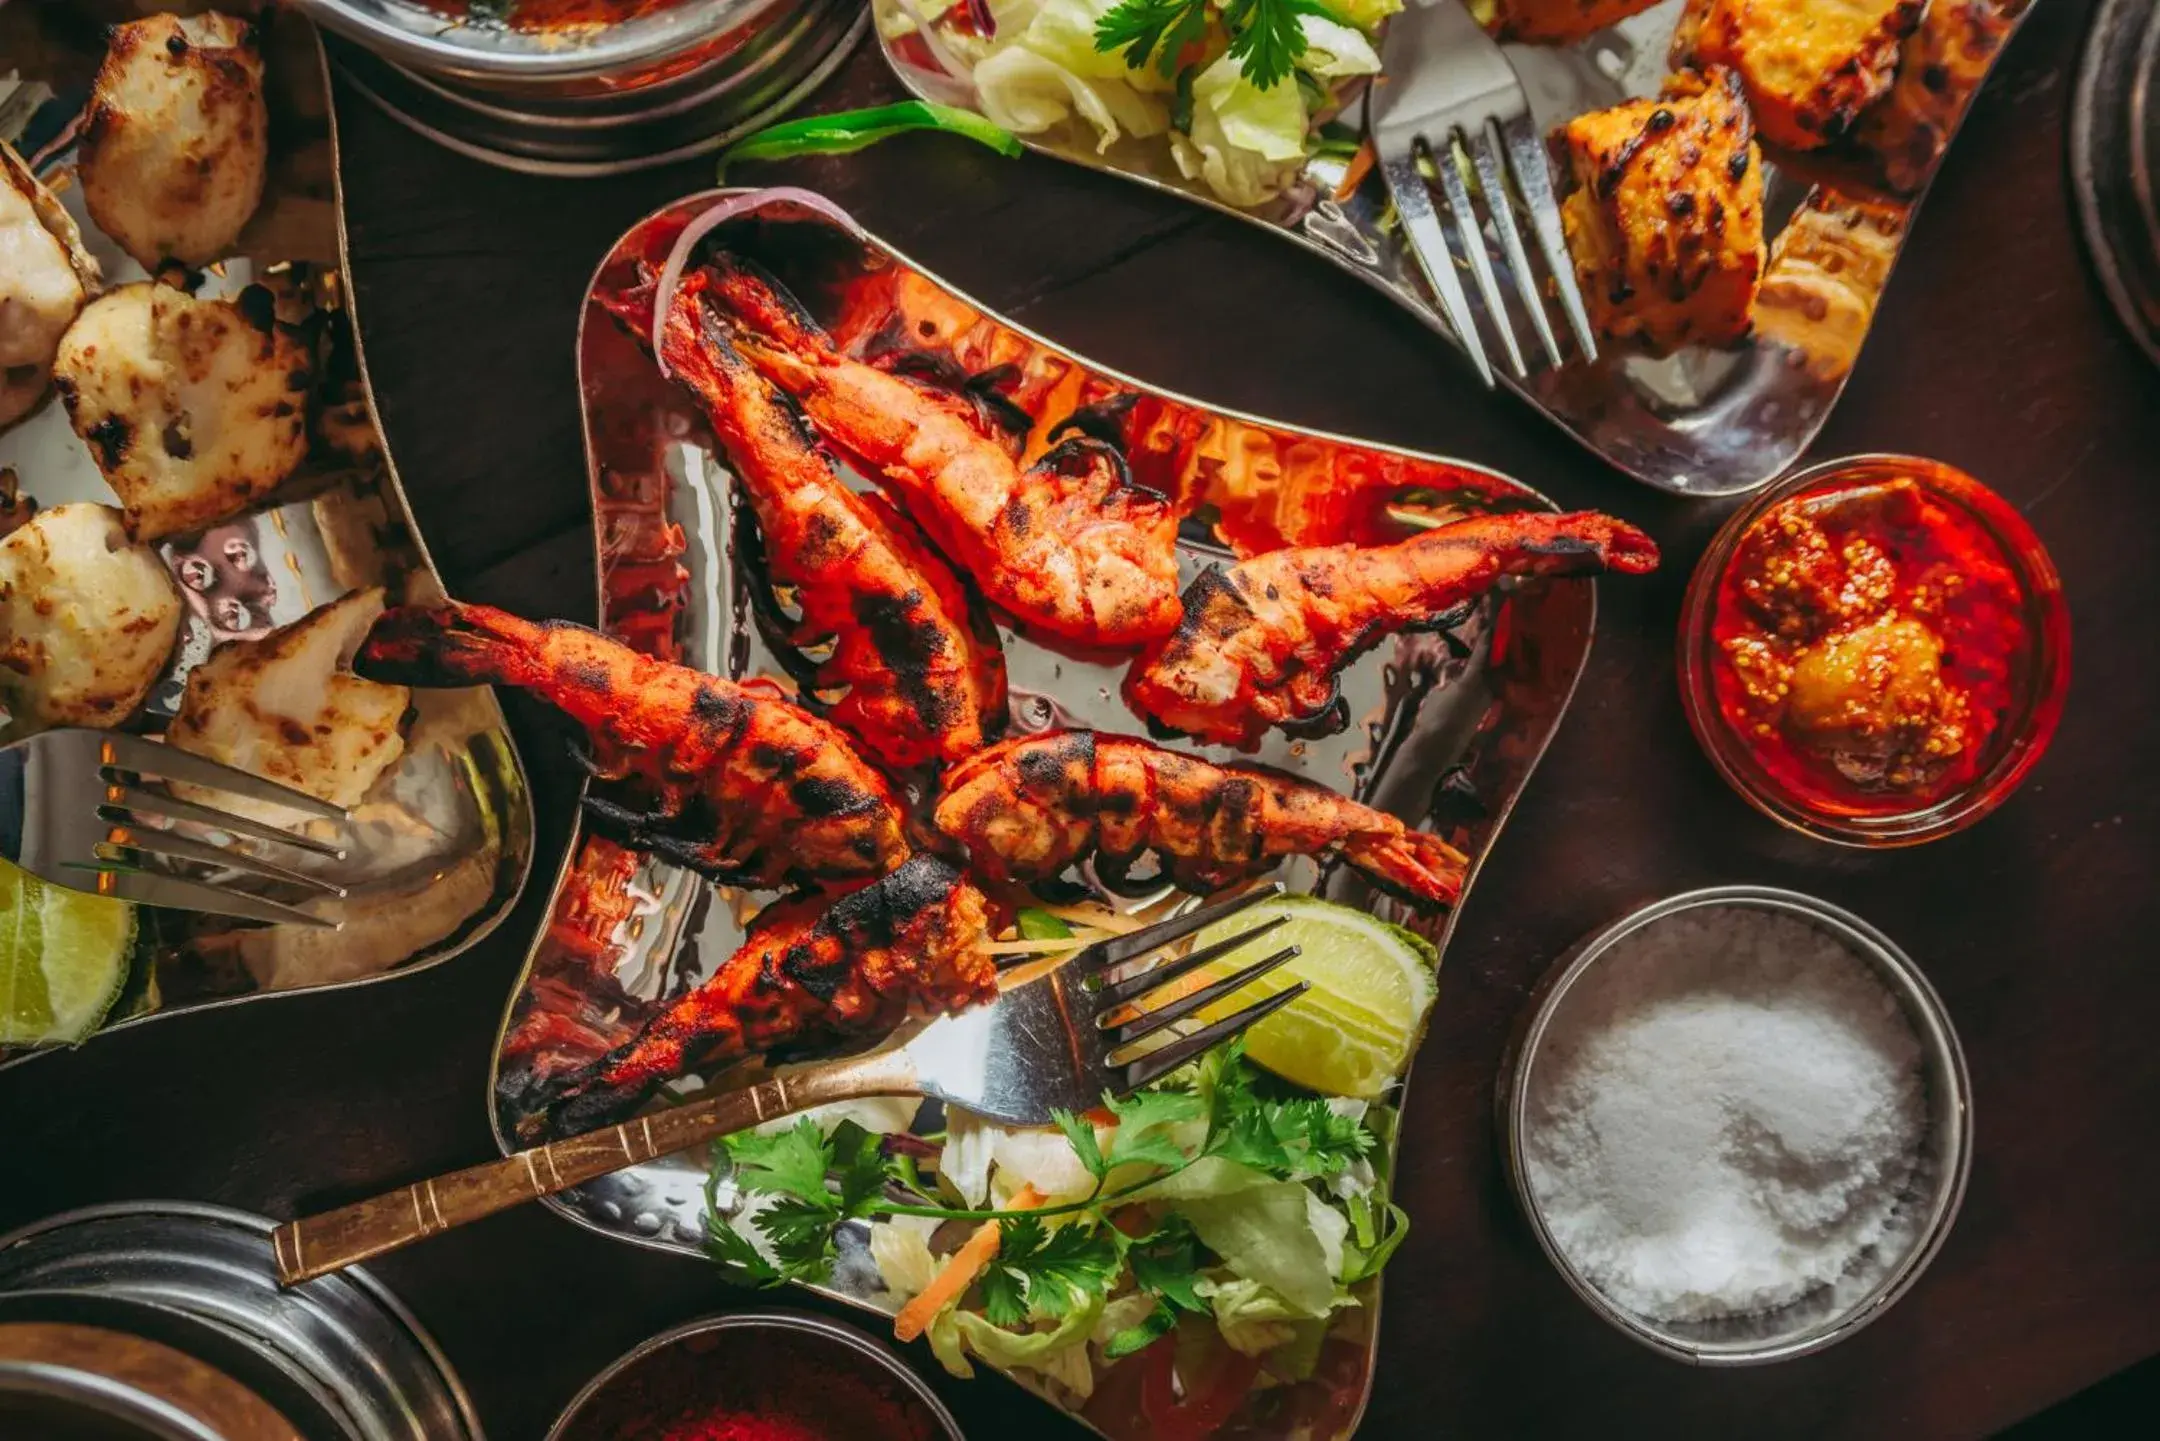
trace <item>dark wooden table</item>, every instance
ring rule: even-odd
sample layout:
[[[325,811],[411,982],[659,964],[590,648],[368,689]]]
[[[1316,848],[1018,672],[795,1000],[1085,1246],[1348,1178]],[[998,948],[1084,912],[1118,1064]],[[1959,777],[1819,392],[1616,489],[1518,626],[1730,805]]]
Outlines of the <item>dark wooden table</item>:
[[[2115,327],[2080,256],[2064,181],[2063,126],[2086,0],[2047,0],[2001,63],[1926,208],[1858,371],[1817,452],[1914,451],[1967,467],[2020,505],[2054,551],[2076,616],[2077,682],[2055,747],[2019,796],[1975,831],[1907,854],[1857,855],[1788,837],[1725,790],[1690,739],[1674,689],[1671,642],[1686,573],[1727,506],[1670,500],[1609,472],[1512,399],[1482,395],[1442,344],[1377,298],[1263,233],[1047,160],[1006,161],[944,138],[906,137],[867,155],[757,171],[826,189],[877,231],[994,307],[1100,360],[1214,402],[1501,466],[1571,505],[1606,507],[1652,528],[1671,558],[1655,581],[1605,586],[1600,638],[1577,703],[1462,916],[1410,1109],[1400,1194],[1416,1225],[1393,1270],[1368,1435],[1975,1435],[1997,1430],[2160,1348],[2159,930],[2160,654],[2151,613],[2160,499],[2160,380]],[[1855,909],[1905,943],[1944,994],[1969,1050],[1976,1090],[1978,1153],[1963,1216],[1928,1276],[1885,1320],[1826,1355],[1742,1374],[1696,1372],[1655,1357],[1611,1332],[1564,1289],[1521,1224],[1495,1158],[1490,1089],[1505,1031],[1549,958],[1636,900],[1739,879],[1798,886]],[[487,1049],[564,843],[571,783],[552,756],[528,744],[545,827],[534,887],[492,942],[436,972],[348,994],[284,1000],[147,1027],[0,1076],[0,1227],[102,1200],[184,1196],[285,1216],[485,1158]],[[595,257],[637,216],[710,180],[704,165],[603,182],[548,182],[497,172],[438,151],[349,97],[341,105],[354,279],[383,419],[434,554],[457,592],[531,613],[591,619],[594,587],[570,348],[576,301]],[[498,1441],[532,1439],[589,1373],[647,1333],[704,1311],[779,1301],[729,1290],[700,1262],[631,1250],[530,1208],[380,1264],[447,1348]],[[1078,1434],[995,1377],[966,1386],[936,1378],[973,1436]],[[828,109],[897,93],[867,52],[818,101]]]

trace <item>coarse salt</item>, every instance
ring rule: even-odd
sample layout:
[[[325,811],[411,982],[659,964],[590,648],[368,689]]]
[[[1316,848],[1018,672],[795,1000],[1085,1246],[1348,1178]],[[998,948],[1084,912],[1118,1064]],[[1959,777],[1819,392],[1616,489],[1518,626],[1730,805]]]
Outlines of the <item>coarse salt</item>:
[[[1531,1078],[1525,1147],[1529,1183],[1553,1241],[1587,1280],[1616,1303],[1658,1322],[1694,1322],[1769,1312],[1839,1281],[1872,1249],[1900,1251],[1911,1217],[1899,1206],[1915,1170],[1927,1118],[1918,1039],[1898,1002],[1868,965],[1832,936],[1794,917],[1753,907],[1715,906],[1679,911],[1623,938],[1574,984],[1544,1036]]]

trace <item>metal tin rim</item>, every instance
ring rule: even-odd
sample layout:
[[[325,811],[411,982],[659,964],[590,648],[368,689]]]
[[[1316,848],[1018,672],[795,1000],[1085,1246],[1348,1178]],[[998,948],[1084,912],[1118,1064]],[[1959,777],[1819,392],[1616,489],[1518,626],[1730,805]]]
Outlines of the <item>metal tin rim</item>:
[[[681,1323],[645,1340],[612,1361],[583,1386],[561,1412],[544,1441],[561,1441],[580,1411],[629,1367],[687,1338],[712,1332],[736,1329],[772,1329],[793,1331],[840,1343],[893,1375],[922,1403],[950,1441],[965,1441],[957,1422],[924,1380],[889,1350],[854,1329],[810,1312],[777,1309],[722,1314]]]
[[[1960,1210],[1968,1182],[1973,1149],[1971,1082],[1963,1048],[1939,994],[1911,958],[1884,933],[1852,912],[1804,893],[1767,885],[1739,884],[1689,890],[1642,906],[1586,936],[1560,958],[1535,987],[1522,1024],[1504,1056],[1496,1096],[1501,1144],[1511,1189],[1542,1251],[1569,1287],[1604,1321],[1635,1341],[1669,1358],[1704,1367],[1742,1367],[1795,1358],[1824,1350],[1869,1325],[1912,1288],[1943,1245]],[[1741,905],[1794,915],[1836,935],[1890,984],[1927,1054],[1938,1060],[1949,1083],[1942,1107],[1951,1115],[1945,1160],[1928,1203],[1928,1213],[1909,1250],[1868,1293],[1838,1315],[1791,1339],[1728,1345],[1697,1344],[1675,1336],[1619,1307],[1582,1276],[1553,1238],[1528,1184],[1523,1132],[1532,1063],[1560,1005],[1575,983],[1620,940],[1651,924],[1687,910],[1720,905]]]
[[[270,1238],[277,1224],[266,1217],[216,1204],[173,1200],[147,1200],[98,1204],[62,1212],[0,1234],[0,1252],[32,1238],[67,1227],[104,1220],[147,1216],[172,1216],[217,1223]],[[483,1441],[484,1433],[476,1409],[461,1379],[434,1338],[401,1300],[363,1265],[353,1265],[338,1273],[406,1331],[435,1373],[473,1441]]]
[[[588,79],[662,62],[716,33],[715,20],[733,7],[737,0],[680,0],[671,8],[637,20],[607,24],[604,39],[556,49],[491,50],[444,37],[461,27],[447,26],[443,34],[431,35],[388,22],[366,9],[334,0],[295,0],[296,5],[320,24],[367,46],[387,59],[433,73],[499,82]],[[735,28],[755,22],[780,0],[759,0],[731,18]]]
[[[13,1383],[5,1389],[83,1405],[101,1417],[124,1422],[171,1441],[223,1441],[216,1432],[160,1397],[102,1374],[53,1363],[23,1363],[0,1360],[0,1378]]]
[[[1685,591],[1676,644],[1676,671],[1684,710],[1699,747],[1727,785],[1763,815],[1808,838],[1862,850],[1897,849],[1940,839],[1968,828],[1996,810],[2025,782],[2048,748],[2059,725],[2070,680],[2072,641],[2060,576],[2039,537],[2014,506],[1962,469],[1930,458],[1890,452],[1865,452],[1819,461],[1758,492],[1724,520],[1697,561]],[[1985,772],[1958,793],[1921,810],[1844,822],[1769,791],[1731,753],[1742,744],[1723,725],[1715,704],[1703,652],[1711,643],[1711,609],[1719,580],[1747,531],[1779,504],[1842,472],[1917,471],[1933,495],[1953,502],[1996,535],[2038,621],[2060,618],[2061,644],[2039,657],[2023,714],[2027,726]],[[1999,505],[2022,535],[2001,535],[2002,527],[1941,481],[1943,472]]]

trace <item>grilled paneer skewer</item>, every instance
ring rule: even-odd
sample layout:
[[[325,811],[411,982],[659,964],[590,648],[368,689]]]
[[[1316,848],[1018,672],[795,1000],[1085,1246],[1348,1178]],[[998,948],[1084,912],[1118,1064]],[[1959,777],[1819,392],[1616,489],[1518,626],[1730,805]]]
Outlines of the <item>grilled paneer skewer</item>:
[[[1734,71],[1720,68],[1702,76],[1687,72],[1668,81],[1665,94],[1578,116],[1559,130],[1575,182],[1562,207],[1563,224],[1593,325],[1606,338],[1635,341],[1652,353],[1686,344],[1725,345],[1750,333],[1756,296],[1766,268],[1760,153],[1753,142],[1746,104]]]
[[[1184,592],[1184,618],[1174,634],[1136,658],[1123,687],[1128,704],[1155,724],[1212,742],[1252,749],[1272,725],[1323,722],[1338,702],[1338,671],[1388,633],[1437,623],[1508,576],[1572,577],[1604,572],[1645,573],[1658,563],[1656,543],[1635,527],[1599,513],[1532,513],[1470,517],[1392,545],[1294,548],[1268,552],[1223,569],[1211,565]]]
[[[1116,449],[1082,435],[1060,442],[1027,469],[982,429],[975,405],[840,354],[792,298],[739,262],[724,257],[708,271],[714,295],[744,322],[736,346],[764,373],[801,403],[815,428],[839,449],[861,458],[949,558],[973,576],[989,599],[1027,624],[1072,642],[1099,647],[1133,646],[1165,635],[1177,621],[1176,514],[1169,500],[1132,482]]]
[[[918,531],[883,498],[851,492],[790,401],[744,360],[707,295],[708,272],[687,276],[671,304],[661,348],[670,371],[698,397],[749,498],[759,534],[744,537],[743,556],[760,585],[759,614],[774,648],[809,698],[844,691],[825,711],[890,765],[903,768],[970,755],[1002,731],[1007,716],[1004,660],[995,629],[945,562],[931,553]],[[643,288],[614,309],[647,344],[653,297]],[[800,619],[781,615],[769,582],[792,588]],[[802,655],[802,647],[830,643],[831,653],[821,664]]]
[[[490,683],[526,688],[579,722],[593,744],[588,763],[596,779],[622,783],[635,805],[590,795],[586,807],[630,844],[729,884],[752,886],[883,875],[909,854],[901,807],[886,779],[857,754],[844,732],[786,700],[678,665],[655,661],[587,628],[561,622],[531,622],[490,607],[450,604],[386,612],[361,650],[356,669],[372,678],[425,687]]]
[[[988,879],[1028,882],[1046,880],[1092,854],[1097,876],[1116,889],[1134,858],[1153,850],[1166,877],[1184,889],[1205,893],[1266,873],[1289,855],[1339,856],[1391,892],[1426,904],[1451,904],[1459,894],[1467,859],[1443,841],[1332,791],[1264,767],[1222,767],[1133,738],[1080,730],[1022,736],[992,747],[954,768],[934,812],[937,830],[967,848],[971,865]]]
[[[989,935],[983,894],[940,859],[919,855],[884,878],[837,900],[811,892],[778,901],[758,914],[743,945],[715,974],[650,1019],[637,1035],[586,1069],[539,1083],[557,1092],[541,1114],[540,1126],[555,1134],[575,1134],[620,1117],[669,1080],[754,1054],[883,1034],[917,1010],[955,1011],[995,995],[995,967],[983,944]]]
[[[1673,38],[1673,67],[1728,65],[1739,73],[1760,132],[1771,143],[1795,150],[1818,148],[1844,138],[1892,86],[1903,40],[1918,24],[1928,0],[1691,0]]]

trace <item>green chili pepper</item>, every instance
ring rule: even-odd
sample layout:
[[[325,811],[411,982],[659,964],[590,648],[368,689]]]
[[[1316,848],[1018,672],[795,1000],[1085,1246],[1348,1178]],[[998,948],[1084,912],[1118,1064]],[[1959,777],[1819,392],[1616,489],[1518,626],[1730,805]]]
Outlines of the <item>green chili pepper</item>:
[[[888,137],[908,131],[928,129],[964,136],[1011,158],[1021,154],[1023,147],[1014,135],[972,111],[915,100],[883,106],[821,115],[779,123],[751,134],[727,149],[718,160],[718,178],[724,183],[729,167],[739,161],[784,159],[804,155],[853,153]]]

